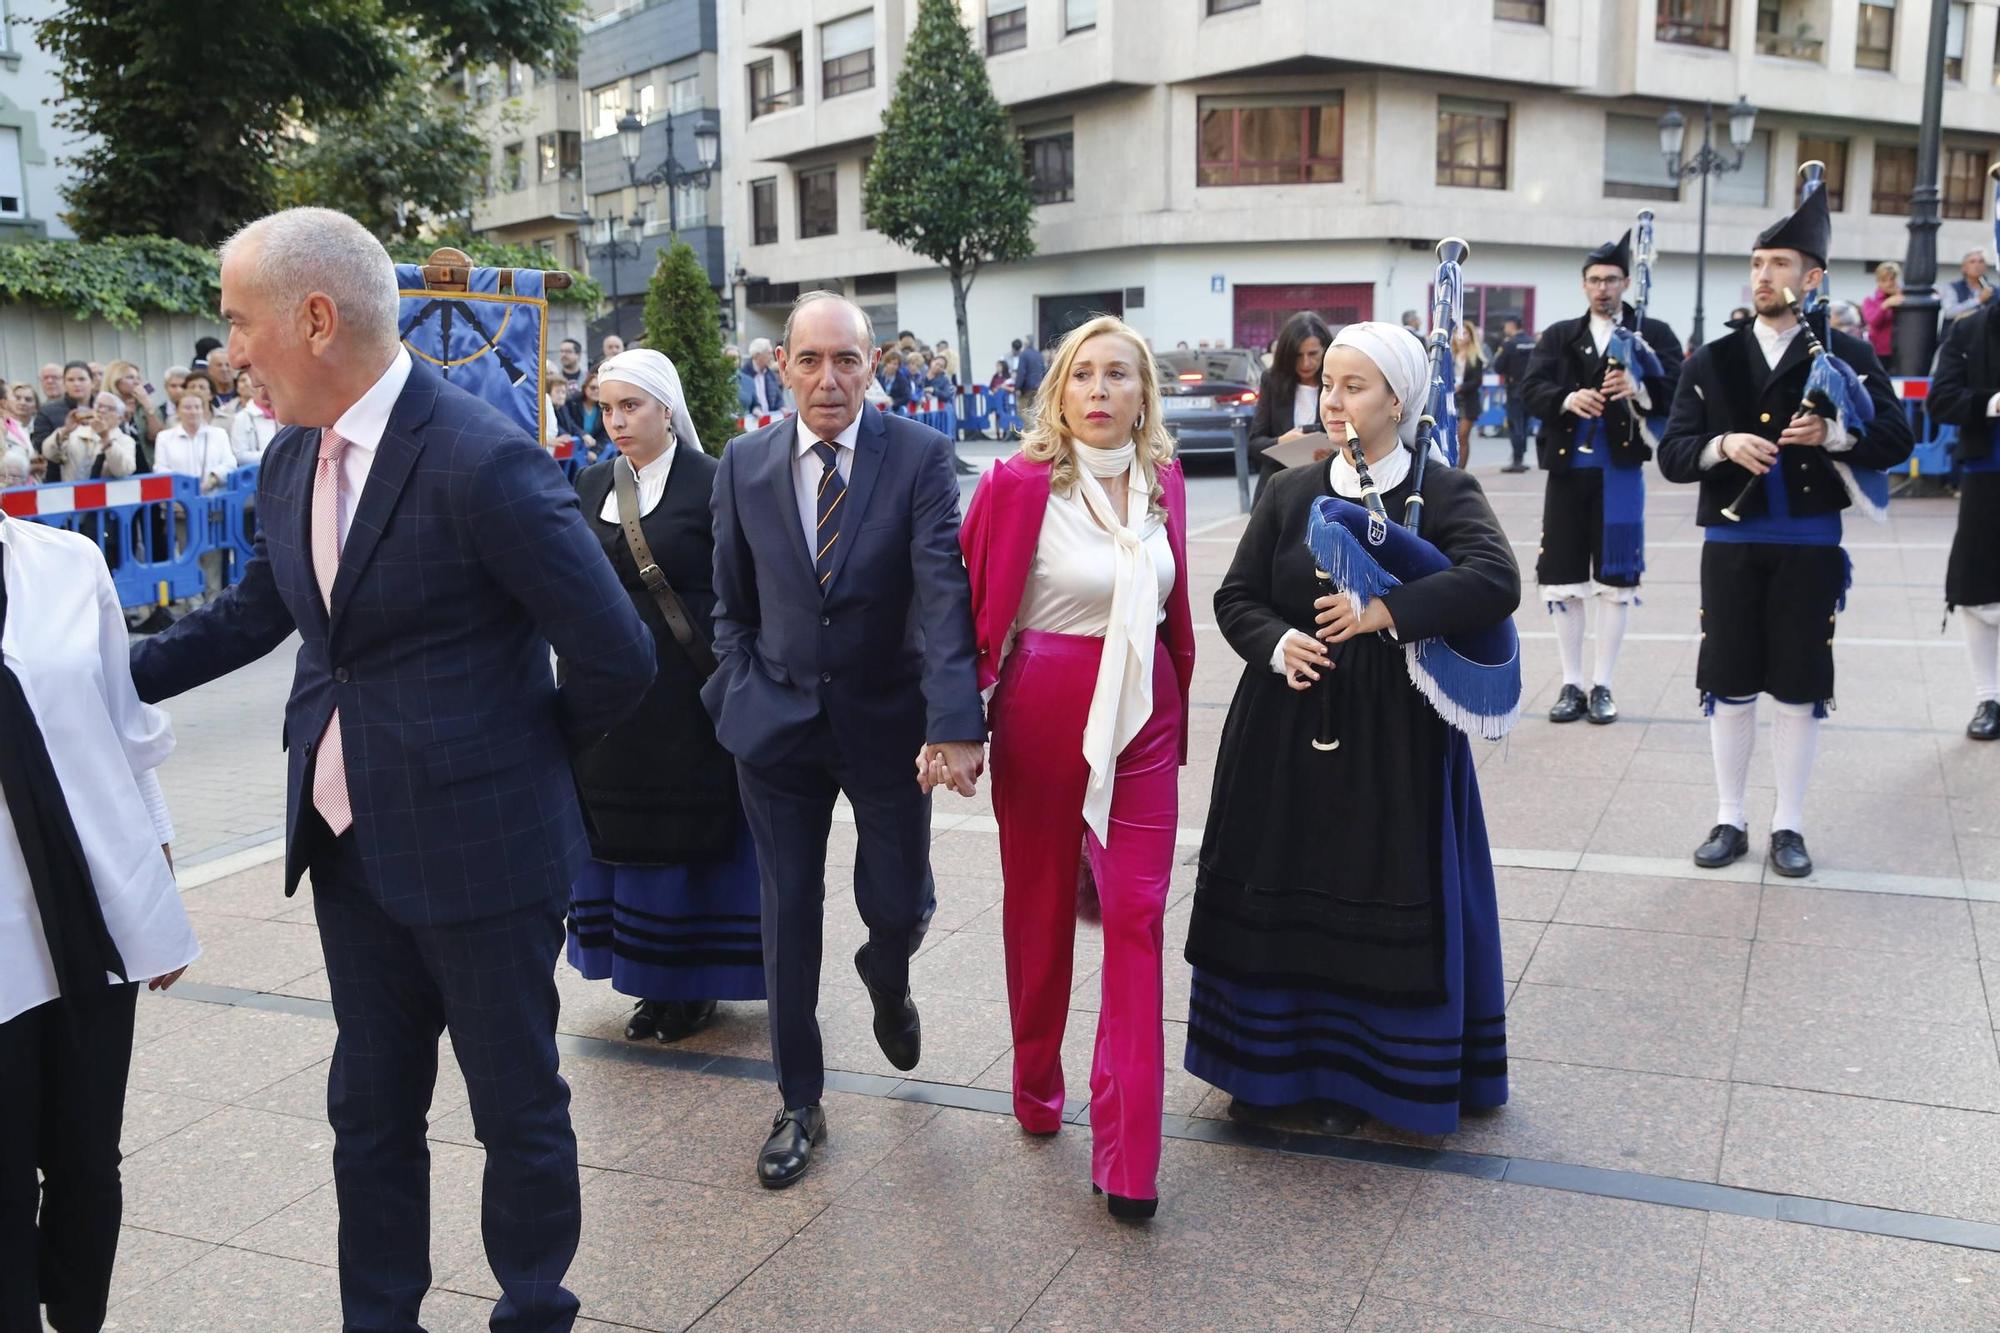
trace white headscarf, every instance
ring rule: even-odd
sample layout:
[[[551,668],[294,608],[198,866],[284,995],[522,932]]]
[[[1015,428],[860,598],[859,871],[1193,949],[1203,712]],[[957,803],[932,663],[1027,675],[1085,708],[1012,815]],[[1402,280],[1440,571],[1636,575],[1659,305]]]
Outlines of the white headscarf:
[[[1430,379],[1428,356],[1425,347],[1415,334],[1403,326],[1379,321],[1346,324],[1334,338],[1332,346],[1351,346],[1367,355],[1384,376],[1389,389],[1401,405],[1402,415],[1398,430],[1399,438],[1406,448],[1415,446],[1419,420],[1426,408]]]
[[[672,432],[676,440],[699,451],[703,449],[685,404],[681,381],[671,360],[660,352],[649,349],[629,349],[601,362],[597,368],[600,392],[603,381],[614,380],[634,384],[666,407],[670,415]]]

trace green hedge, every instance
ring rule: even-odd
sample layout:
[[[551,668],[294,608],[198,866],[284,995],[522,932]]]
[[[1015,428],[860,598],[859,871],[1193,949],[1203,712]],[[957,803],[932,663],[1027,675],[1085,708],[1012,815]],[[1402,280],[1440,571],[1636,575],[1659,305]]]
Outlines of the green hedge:
[[[164,237],[130,237],[90,243],[61,240],[39,240],[0,246],[0,302],[31,303],[71,314],[79,320],[100,319],[117,326],[136,329],[146,314],[159,313],[216,317],[220,298],[218,264],[214,251]],[[423,262],[438,244],[457,244],[480,266],[542,267],[545,257],[530,247],[500,245],[460,237],[438,242],[399,242],[390,248],[398,262]],[[603,293],[594,281],[578,276],[570,289],[549,294],[553,302],[596,305]]]

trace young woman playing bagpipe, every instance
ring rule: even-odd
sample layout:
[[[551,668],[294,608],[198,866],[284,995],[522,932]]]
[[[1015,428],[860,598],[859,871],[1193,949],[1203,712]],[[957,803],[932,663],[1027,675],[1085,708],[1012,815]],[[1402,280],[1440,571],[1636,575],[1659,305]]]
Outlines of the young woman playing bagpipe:
[[[1510,547],[1476,480],[1429,443],[1451,439],[1449,374],[1434,397],[1425,346],[1404,327],[1371,321],[1345,327],[1325,355],[1321,412],[1332,440],[1345,442],[1326,463],[1288,469],[1267,486],[1214,601],[1219,628],[1246,664],[1221,739],[1186,954],[1194,969],[1186,1068],[1232,1094],[1231,1116],[1345,1132],[1370,1115],[1417,1133],[1456,1129],[1461,1109],[1493,1108],[1507,1099],[1500,943],[1492,866],[1465,727],[1497,737],[1519,713],[1519,663],[1512,623],[1521,583]],[[1434,333],[1431,355],[1449,365],[1448,333]],[[1386,519],[1421,519],[1421,533]]]

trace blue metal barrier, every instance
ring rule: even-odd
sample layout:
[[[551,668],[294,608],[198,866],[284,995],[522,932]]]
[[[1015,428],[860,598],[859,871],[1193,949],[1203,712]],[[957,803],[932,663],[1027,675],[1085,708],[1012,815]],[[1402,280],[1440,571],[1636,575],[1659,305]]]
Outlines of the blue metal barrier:
[[[204,552],[228,545],[228,492],[202,497],[196,479],[168,474],[150,474],[117,480],[51,484],[0,492],[0,512],[79,533],[96,543],[103,552],[122,606],[151,605],[200,593],[204,585],[199,559]]]

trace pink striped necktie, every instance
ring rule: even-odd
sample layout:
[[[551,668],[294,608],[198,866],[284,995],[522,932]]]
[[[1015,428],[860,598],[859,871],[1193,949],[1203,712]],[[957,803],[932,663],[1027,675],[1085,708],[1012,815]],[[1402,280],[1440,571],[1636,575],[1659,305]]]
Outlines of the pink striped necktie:
[[[312,498],[311,549],[316,578],[329,611],[341,550],[340,516],[342,480],[341,456],[348,442],[329,427],[322,431]],[[353,824],[338,711],[336,707],[319,742],[312,789],[313,805],[336,836],[344,834]]]

